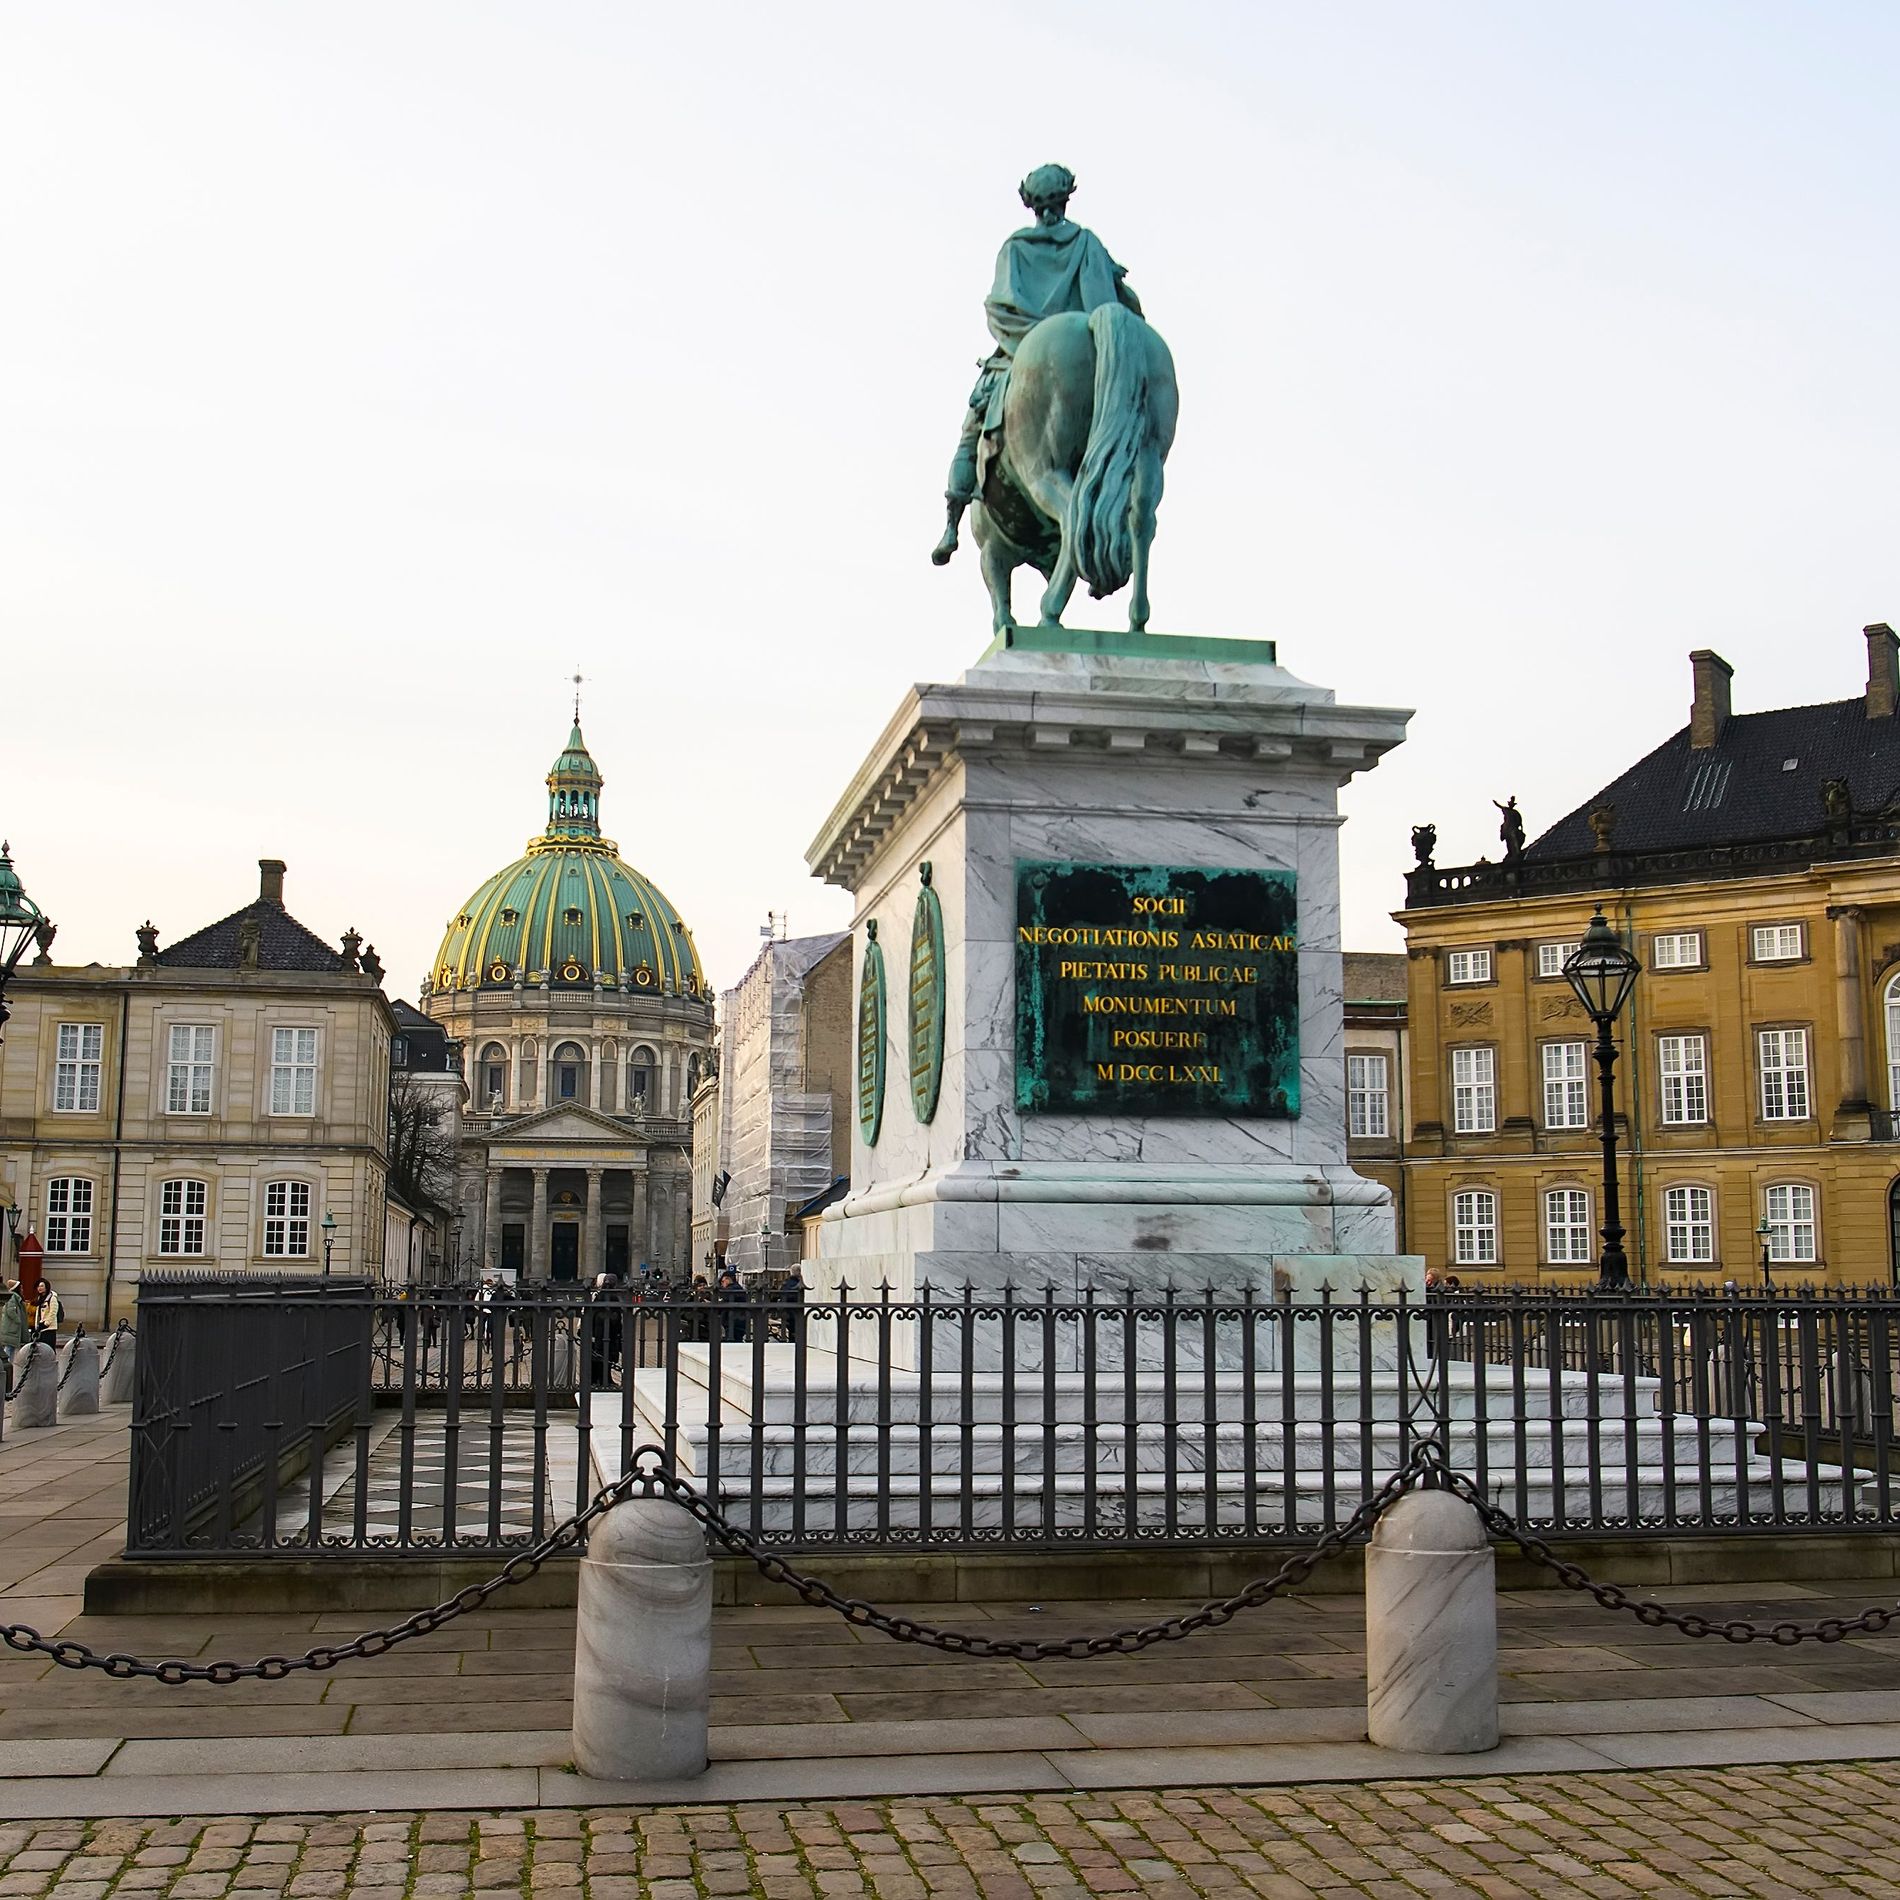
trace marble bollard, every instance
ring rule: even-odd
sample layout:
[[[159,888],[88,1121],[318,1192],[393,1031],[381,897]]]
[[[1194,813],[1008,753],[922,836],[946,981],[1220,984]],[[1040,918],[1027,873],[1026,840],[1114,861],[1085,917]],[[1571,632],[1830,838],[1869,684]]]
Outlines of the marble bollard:
[[[1387,1509],[1375,1527],[1365,1562],[1368,1735],[1374,1745],[1411,1752],[1461,1755],[1494,1749],[1499,1741],[1495,1558],[1477,1514],[1467,1502],[1444,1490],[1413,1490]]]
[[[673,1780],[700,1776],[707,1768],[712,1609],[712,1567],[703,1529],[682,1507],[664,1499],[634,1499],[613,1508],[589,1532],[587,1553],[580,1566],[572,1729],[576,1765],[582,1774],[605,1781]]]
[[[95,1340],[87,1336],[78,1336],[65,1348],[57,1402],[58,1416],[68,1418],[97,1414],[100,1407],[100,1351]]]
[[[13,1396],[8,1407],[9,1423],[17,1429],[45,1427],[55,1424],[58,1375],[58,1358],[54,1349],[42,1343],[29,1343],[15,1351],[13,1362]]]
[[[128,1330],[114,1333],[107,1344],[102,1368],[101,1401],[105,1404],[131,1404],[135,1398],[136,1334]]]

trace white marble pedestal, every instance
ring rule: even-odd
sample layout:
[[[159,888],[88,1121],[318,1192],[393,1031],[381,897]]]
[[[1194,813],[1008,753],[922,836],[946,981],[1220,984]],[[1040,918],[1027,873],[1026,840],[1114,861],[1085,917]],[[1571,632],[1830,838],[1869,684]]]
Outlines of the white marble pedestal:
[[[1337,845],[1339,788],[1403,739],[1407,712],[1345,706],[1276,665],[1266,643],[1123,636],[1043,635],[1031,629],[1021,645],[992,652],[952,684],[918,686],[907,696],[806,855],[815,873],[852,891],[858,975],[873,922],[888,970],[884,1108],[876,1142],[854,1134],[850,1195],[826,1214],[808,1290],[817,1300],[888,1284],[898,1299],[918,1289],[1094,1288],[1103,1299],[1209,1286],[1274,1293],[1422,1285],[1422,1262],[1399,1259],[1388,1191],[1353,1172],[1346,1157]],[[1300,1112],[1296,1119],[1019,1113],[1015,1077],[1016,866],[1027,860],[1281,871],[1297,876]],[[913,1106],[906,1003],[913,913],[927,862],[943,913],[945,1054],[935,1114],[922,1120]]]

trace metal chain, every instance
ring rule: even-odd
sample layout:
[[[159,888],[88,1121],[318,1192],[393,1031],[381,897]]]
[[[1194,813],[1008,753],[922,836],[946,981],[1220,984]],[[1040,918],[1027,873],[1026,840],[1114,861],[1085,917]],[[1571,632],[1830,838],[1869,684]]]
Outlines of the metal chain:
[[[69,1347],[66,1366],[61,1374],[56,1387],[56,1395],[63,1392],[77,1362],[76,1354]],[[87,1335],[82,1324],[76,1330],[70,1346],[74,1346]]]
[[[122,1318],[118,1323],[100,1368],[100,1375],[102,1382],[114,1359],[121,1343],[126,1337],[136,1337],[135,1333],[128,1320]]]
[[[1563,1587],[1588,1594],[1603,1608],[1630,1615],[1647,1627],[1669,1627],[1695,1639],[1718,1636],[1735,1645],[1764,1640],[1788,1648],[1807,1640],[1833,1644],[1854,1633],[1883,1631],[1900,1618],[1900,1606],[1874,1606],[1852,1618],[1826,1617],[1807,1624],[1786,1620],[1764,1625],[1748,1619],[1714,1619],[1692,1612],[1675,1611],[1648,1598],[1639,1598],[1617,1585],[1591,1579],[1580,1566],[1556,1555],[1549,1543],[1522,1529],[1509,1515],[1492,1503],[1471,1479],[1451,1469],[1434,1447],[1437,1481],[1472,1505],[1490,1533],[1512,1544],[1530,1560],[1555,1575]]]
[[[19,1397],[34,1362],[41,1350],[43,1343],[37,1337],[27,1343],[26,1356],[19,1368],[11,1389],[5,1395],[5,1404],[11,1404]]]
[[[808,1603],[833,1609],[857,1626],[876,1629],[898,1641],[919,1643],[955,1654],[1028,1660],[1132,1653],[1228,1622],[1243,1610],[1266,1602],[1301,1580],[1372,1524],[1398,1497],[1425,1480],[1434,1446],[1421,1446],[1405,1466],[1335,1531],[1289,1558],[1278,1571],[1188,1615],[1103,1636],[1032,1642],[938,1630],[838,1593],[828,1583],[797,1571],[725,1519],[690,1483],[662,1467],[657,1447],[641,1447],[630,1470],[534,1547],[511,1558],[496,1575],[386,1629],[371,1631],[346,1644],[315,1648],[295,1657],[271,1656],[249,1663],[154,1662],[119,1653],[101,1654],[81,1642],[51,1639],[24,1624],[0,1624],[0,1643],[17,1651],[44,1655],[66,1669],[96,1668],[117,1679],[150,1678],[172,1686],[190,1682],[226,1684],[248,1679],[279,1680],[297,1671],[326,1671],[348,1660],[377,1656],[408,1640],[426,1635],[480,1606],[494,1593],[534,1575],[558,1552],[582,1543],[589,1523],[636,1492],[665,1495],[688,1511],[723,1543],[745,1555],[771,1580],[784,1584]]]
[[[996,1637],[941,1629],[842,1594],[823,1580],[801,1572],[727,1518],[689,1482],[666,1468],[657,1447],[641,1447],[629,1470],[536,1545],[510,1558],[494,1576],[392,1626],[366,1633],[351,1642],[248,1663],[149,1661],[116,1652],[103,1655],[81,1642],[50,1639],[25,1624],[0,1624],[0,1643],[14,1650],[45,1655],[65,1669],[95,1668],[116,1679],[149,1678],[171,1685],[281,1679],[297,1671],[326,1671],[348,1660],[373,1657],[438,1629],[481,1606],[492,1594],[532,1577],[560,1551],[582,1545],[589,1524],[635,1493],[666,1497],[687,1511],[720,1543],[751,1561],[762,1575],[814,1606],[831,1609],[856,1627],[873,1629],[895,1640],[968,1657],[1029,1661],[1133,1654],[1222,1625],[1305,1581],[1313,1571],[1366,1534],[1399,1498],[1418,1487],[1447,1489],[1472,1505],[1489,1531],[1553,1573],[1564,1587],[1590,1594],[1601,1606],[1695,1638],[1717,1635],[1737,1644],[1764,1639],[1786,1647],[1807,1640],[1834,1643],[1853,1633],[1883,1631],[1900,1617],[1900,1607],[1873,1607],[1856,1617],[1761,1625],[1741,1618],[1719,1621],[1634,1597],[1617,1585],[1596,1582],[1491,1502],[1473,1481],[1450,1467],[1443,1446],[1429,1438],[1417,1445],[1406,1462],[1342,1524],[1289,1557],[1272,1573],[1184,1615],[1099,1635],[1044,1639]]]

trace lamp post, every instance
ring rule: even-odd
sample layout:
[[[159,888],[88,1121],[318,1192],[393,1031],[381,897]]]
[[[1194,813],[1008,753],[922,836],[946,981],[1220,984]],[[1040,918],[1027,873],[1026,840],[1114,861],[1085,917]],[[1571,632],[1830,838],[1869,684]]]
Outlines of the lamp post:
[[[1774,1290],[1771,1262],[1771,1245],[1774,1231],[1765,1214],[1756,1231],[1761,1247],[1761,1262],[1764,1290],[1772,1294]]]
[[[4,992],[15,973],[26,948],[45,921],[44,915],[26,894],[13,866],[8,843],[0,842],[0,1026],[9,1018]]]
[[[1581,944],[1564,964],[1564,975],[1597,1029],[1596,1058],[1599,1070],[1604,1216],[1598,1290],[1623,1290],[1629,1286],[1629,1270],[1623,1239],[1617,1170],[1614,1107],[1615,1022],[1628,1001],[1639,970],[1639,962],[1598,910],[1593,916]]]
[[[331,1256],[337,1224],[333,1213],[327,1208],[320,1224],[322,1233],[323,1247],[323,1277],[329,1278],[331,1270]]]

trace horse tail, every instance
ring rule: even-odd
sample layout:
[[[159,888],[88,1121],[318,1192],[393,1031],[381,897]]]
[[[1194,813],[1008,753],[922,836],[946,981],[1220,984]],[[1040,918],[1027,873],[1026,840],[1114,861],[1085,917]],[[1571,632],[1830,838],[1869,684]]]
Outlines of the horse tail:
[[[1072,487],[1064,529],[1081,577],[1096,598],[1115,592],[1131,579],[1135,548],[1133,506],[1138,483],[1146,496],[1159,499],[1162,469],[1150,417],[1149,354],[1144,321],[1118,302],[1097,307],[1087,320],[1096,358],[1092,424],[1078,473]]]

